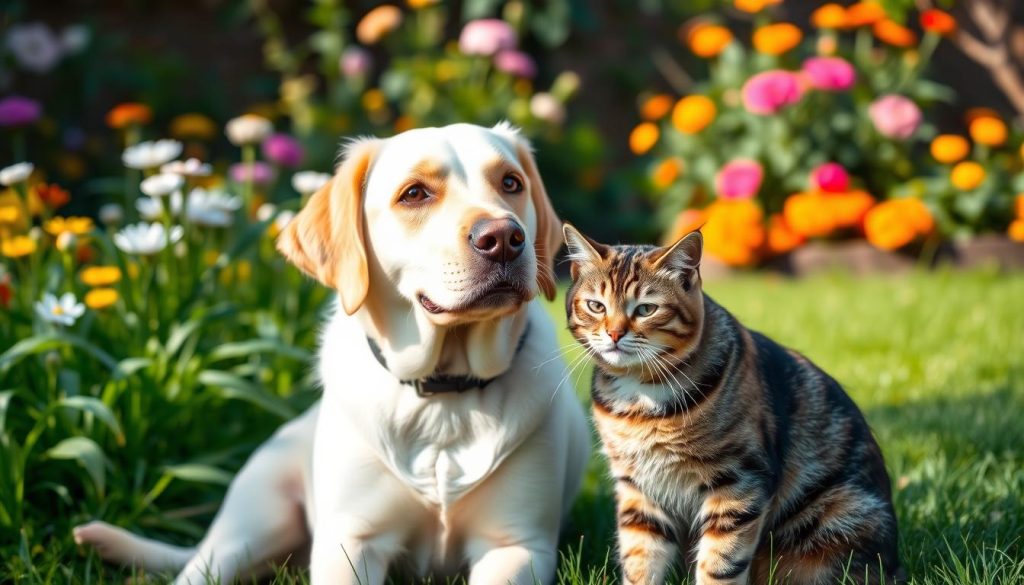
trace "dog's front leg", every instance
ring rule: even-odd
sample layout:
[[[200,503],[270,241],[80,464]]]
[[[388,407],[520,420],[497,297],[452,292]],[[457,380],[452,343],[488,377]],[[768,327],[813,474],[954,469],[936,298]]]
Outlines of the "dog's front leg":
[[[471,560],[469,585],[533,585],[537,583],[551,583],[556,567],[556,543],[542,542],[505,546],[498,546],[481,551]]]
[[[383,584],[391,557],[386,547],[376,547],[371,543],[352,536],[347,536],[337,529],[332,527],[314,534],[311,561],[311,584],[316,585],[379,585]]]

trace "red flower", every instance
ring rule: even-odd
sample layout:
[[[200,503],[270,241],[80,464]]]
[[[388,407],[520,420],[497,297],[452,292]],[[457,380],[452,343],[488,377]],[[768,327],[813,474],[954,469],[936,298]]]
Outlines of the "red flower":
[[[949,35],[956,31],[957,27],[957,23],[953,16],[946,12],[936,9],[929,9],[922,12],[920,16],[920,24],[924,30],[942,35]]]

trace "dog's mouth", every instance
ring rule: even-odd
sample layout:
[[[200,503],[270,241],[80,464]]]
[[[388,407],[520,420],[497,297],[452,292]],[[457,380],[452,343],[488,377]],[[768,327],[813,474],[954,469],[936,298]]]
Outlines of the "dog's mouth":
[[[501,280],[481,287],[469,295],[455,306],[447,307],[441,306],[430,299],[426,294],[420,293],[417,298],[421,306],[430,314],[457,313],[483,309],[494,309],[511,306],[516,306],[529,299],[529,291],[521,285],[511,281]]]

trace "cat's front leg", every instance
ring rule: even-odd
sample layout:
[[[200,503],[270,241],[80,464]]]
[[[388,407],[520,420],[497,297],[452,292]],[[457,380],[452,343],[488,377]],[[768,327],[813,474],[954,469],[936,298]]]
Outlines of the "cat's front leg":
[[[749,493],[742,494],[713,492],[704,502],[701,513],[701,527],[696,562],[696,581],[698,585],[744,584],[748,583],[750,567],[758,544],[767,502],[763,496]]]
[[[654,501],[646,497],[631,480],[620,476],[616,484],[619,556],[624,585],[656,585],[664,582],[668,570],[675,558],[678,548],[671,519]]]

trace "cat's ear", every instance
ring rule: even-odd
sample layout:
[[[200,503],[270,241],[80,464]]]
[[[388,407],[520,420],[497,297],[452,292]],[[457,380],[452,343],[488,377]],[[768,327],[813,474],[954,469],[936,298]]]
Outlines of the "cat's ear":
[[[681,272],[685,277],[688,283],[693,281],[694,276],[698,274],[703,248],[703,237],[700,231],[694,231],[679,240],[671,246],[660,248],[654,252],[654,257],[652,263],[655,269],[665,268]]]
[[[579,266],[583,264],[591,264],[599,262],[603,257],[607,247],[585,236],[569,223],[563,223],[563,230],[568,252],[567,258],[571,263],[570,271],[572,278],[576,278]]]

